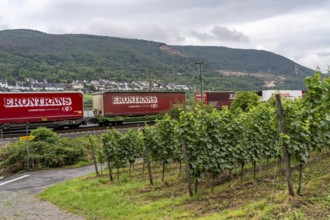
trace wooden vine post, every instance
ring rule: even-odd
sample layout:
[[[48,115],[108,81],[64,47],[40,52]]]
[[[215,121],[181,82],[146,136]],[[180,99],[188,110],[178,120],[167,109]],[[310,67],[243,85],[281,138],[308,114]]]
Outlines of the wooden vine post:
[[[289,194],[290,196],[294,196],[294,192],[292,175],[291,164],[290,155],[288,151],[288,147],[286,143],[283,143],[283,149],[285,168],[286,176],[288,187]],[[279,130],[280,134],[286,134],[285,127],[285,122],[282,105],[281,102],[280,94],[276,94],[275,96],[276,102],[276,108],[277,118],[279,126]]]
[[[109,176],[111,183],[113,180],[112,169],[110,163],[109,156],[106,149],[106,139],[104,138],[102,138],[103,144],[103,148],[106,159],[107,164],[109,172]]]
[[[95,169],[97,176],[99,176],[99,172],[98,169],[96,156],[95,151],[95,143],[93,141],[91,135],[89,138],[91,153],[92,151],[92,156]]]
[[[149,152],[146,146],[144,148],[144,154],[146,161],[148,172],[148,174],[150,185],[153,185],[153,178],[151,169],[151,165]]]
[[[142,132],[144,136],[145,140],[144,139],[145,144],[143,150],[144,157],[144,161],[143,163],[147,162],[146,163],[148,172],[148,174],[150,185],[153,185],[153,179],[151,167],[150,153],[149,146],[146,142],[148,142],[150,145],[150,140],[146,140],[146,138],[150,136],[147,135],[145,135],[150,133],[146,133],[146,129],[143,129]],[[149,127],[146,128],[149,129]],[[147,131],[149,131],[148,129]]]
[[[189,157],[188,159],[187,147],[185,142],[182,138],[182,151],[184,159],[184,160],[186,167],[186,176],[188,184],[189,194],[190,197],[194,196],[193,195],[192,181],[191,179],[190,172]]]

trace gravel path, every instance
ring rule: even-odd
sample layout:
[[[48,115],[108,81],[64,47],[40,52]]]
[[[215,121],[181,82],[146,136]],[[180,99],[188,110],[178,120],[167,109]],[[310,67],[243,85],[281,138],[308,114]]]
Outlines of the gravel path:
[[[41,200],[37,198],[32,194],[27,192],[14,192],[2,191],[0,194],[0,219],[3,220],[63,220],[80,220],[84,219],[60,209],[54,205],[49,202]]]

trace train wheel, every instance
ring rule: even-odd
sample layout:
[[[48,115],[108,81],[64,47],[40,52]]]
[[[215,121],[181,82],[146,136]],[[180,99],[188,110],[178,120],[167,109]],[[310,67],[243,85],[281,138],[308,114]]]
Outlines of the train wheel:
[[[80,124],[76,124],[74,125],[69,125],[70,130],[71,129],[74,129],[79,128]]]

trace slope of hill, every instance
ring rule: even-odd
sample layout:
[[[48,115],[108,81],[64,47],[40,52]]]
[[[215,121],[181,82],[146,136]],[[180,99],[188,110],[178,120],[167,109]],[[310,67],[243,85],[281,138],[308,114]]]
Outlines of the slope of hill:
[[[54,82],[64,82],[84,79],[88,80],[99,79],[124,80],[129,81],[147,79],[150,72],[153,79],[164,83],[173,81],[198,87],[199,81],[194,76],[199,75],[199,70],[195,63],[196,61],[204,63],[204,77],[206,89],[226,90],[257,90],[269,85],[275,85],[279,88],[303,89],[303,79],[313,71],[284,57],[265,51],[234,49],[222,47],[170,46],[163,43],[142,40],[126,39],[101,36],[74,34],[56,35],[30,30],[5,30],[0,32],[0,78],[5,78],[10,81],[20,80],[30,77],[40,80],[45,79]]]

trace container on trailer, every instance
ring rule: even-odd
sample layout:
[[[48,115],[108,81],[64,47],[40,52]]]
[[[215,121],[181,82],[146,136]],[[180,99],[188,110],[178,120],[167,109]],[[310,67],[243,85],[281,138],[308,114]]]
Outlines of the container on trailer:
[[[296,98],[301,98],[303,95],[303,90],[262,90],[261,93],[261,101],[267,101],[271,98],[275,96],[275,94],[280,94],[281,97],[287,98],[292,100]]]
[[[231,91],[208,91],[204,92],[204,104],[207,104],[218,109],[220,109],[224,107],[225,106],[230,107],[230,106],[232,102],[235,98],[235,92]],[[201,96],[200,93],[196,93],[195,96],[198,102],[202,101],[200,99]]]
[[[83,94],[79,92],[33,92],[35,93],[21,92],[11,93],[0,93],[0,126],[7,127],[14,127],[20,124],[29,124],[31,125],[36,124],[41,125],[45,124],[45,125],[49,124],[61,126],[66,125],[80,125],[83,121]]]
[[[185,101],[185,92],[106,92],[104,93],[98,93],[93,95],[93,108],[94,116],[108,117],[115,116],[135,116],[150,115],[164,113],[168,111],[177,104],[183,104]]]

